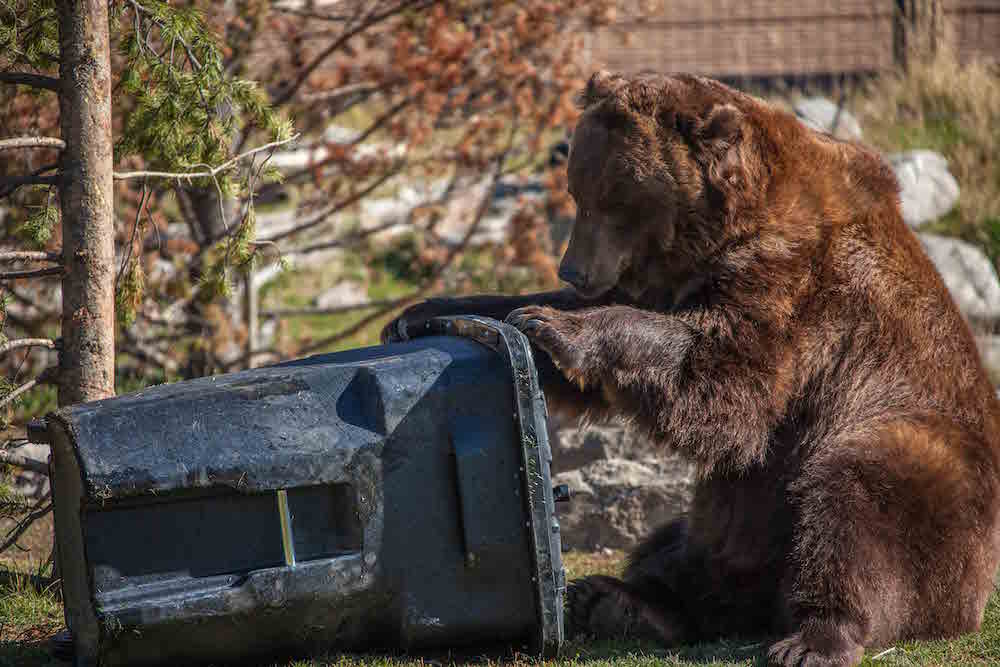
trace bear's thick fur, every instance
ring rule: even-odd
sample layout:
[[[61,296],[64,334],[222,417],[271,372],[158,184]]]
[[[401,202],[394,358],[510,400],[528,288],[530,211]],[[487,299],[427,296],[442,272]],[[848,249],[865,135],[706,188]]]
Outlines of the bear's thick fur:
[[[569,185],[578,206],[577,222],[559,274],[576,289],[538,295],[435,300],[412,307],[386,329],[385,340],[395,340],[433,315],[474,313],[507,319],[530,338],[550,405],[597,418],[624,417],[699,465],[701,477],[688,517],[664,527],[632,554],[624,578],[592,577],[577,581],[567,594],[570,629],[600,635],[636,634],[675,644],[737,634],[783,636],[767,653],[775,665],[847,665],[857,663],[863,650],[907,639],[952,636],[977,630],[992,587],[1000,550],[998,401],[978,358],[973,337],[915,236],[902,223],[896,179],[876,152],[807,129],[789,114],[711,80],[687,76],[629,78],[600,72],[588,82],[569,160]]]

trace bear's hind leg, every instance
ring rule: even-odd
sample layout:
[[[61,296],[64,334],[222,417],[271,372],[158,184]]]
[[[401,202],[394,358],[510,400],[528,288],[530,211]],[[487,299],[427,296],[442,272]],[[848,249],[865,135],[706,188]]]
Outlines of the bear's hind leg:
[[[914,419],[886,424],[862,441],[832,441],[820,447],[804,465],[800,476],[789,488],[797,510],[791,566],[785,584],[789,636],[769,649],[769,663],[784,667],[803,665],[854,665],[860,660],[864,648],[885,646],[906,638],[954,636],[972,625],[966,619],[981,615],[986,597],[960,593],[967,587],[991,589],[991,581],[978,576],[980,568],[970,566],[969,553],[977,553],[977,542],[987,539],[982,526],[991,524],[990,498],[995,498],[987,465],[969,463],[970,457],[989,449],[967,441],[968,436],[954,425]]]
[[[567,636],[588,635],[600,638],[621,638],[625,637],[647,639],[667,645],[682,643],[689,635],[684,625],[676,592],[667,579],[681,567],[687,536],[687,521],[680,519],[666,525],[657,531],[631,553],[623,580],[605,576],[588,576],[571,583],[567,592]]]

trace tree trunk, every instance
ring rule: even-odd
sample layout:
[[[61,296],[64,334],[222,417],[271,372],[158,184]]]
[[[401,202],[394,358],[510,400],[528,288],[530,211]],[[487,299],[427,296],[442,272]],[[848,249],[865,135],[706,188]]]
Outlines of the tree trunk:
[[[60,188],[64,264],[62,332],[63,346],[60,356],[59,404],[65,405],[114,396],[114,274],[113,167],[111,119],[111,87],[108,0],[58,0],[60,45],[60,105],[62,138],[67,143],[60,162],[64,181]]]

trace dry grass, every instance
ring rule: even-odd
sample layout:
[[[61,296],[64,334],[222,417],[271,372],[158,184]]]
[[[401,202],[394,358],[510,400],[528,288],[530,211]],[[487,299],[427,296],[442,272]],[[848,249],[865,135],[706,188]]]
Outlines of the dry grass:
[[[870,82],[855,101],[854,106],[868,142],[883,150],[896,151],[923,148],[938,151],[946,157],[951,171],[961,187],[960,203],[950,215],[927,226],[935,231],[956,235],[979,245],[995,260],[1000,258],[1000,125],[1000,72],[997,67],[978,62],[960,63],[947,45],[932,58],[915,61],[907,71],[885,74]]]

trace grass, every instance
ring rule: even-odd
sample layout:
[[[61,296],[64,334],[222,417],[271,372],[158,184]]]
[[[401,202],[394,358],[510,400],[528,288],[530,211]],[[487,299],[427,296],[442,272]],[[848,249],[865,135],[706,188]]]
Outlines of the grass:
[[[420,667],[473,664],[513,667],[638,667],[657,665],[692,667],[759,665],[768,640],[734,638],[724,641],[667,649],[649,643],[630,641],[571,642],[565,645],[560,659],[542,662],[523,655],[434,653],[407,656],[399,653],[330,654],[287,662],[272,663],[273,667]],[[57,586],[44,586],[44,577],[0,570],[0,667],[46,667],[59,664],[48,655],[46,641],[64,626]],[[1000,595],[994,594],[987,609],[981,632],[949,641],[914,642],[898,645],[887,651],[869,651],[862,664],[867,666],[916,665],[981,665],[1000,664]],[[570,579],[591,574],[619,574],[623,563],[623,553],[617,552],[596,554],[571,552],[563,555]]]
[[[63,627],[63,612],[55,586],[50,584],[43,586],[38,583],[46,572],[38,571],[31,575],[14,571],[0,570],[0,666],[11,666],[38,667],[61,664],[52,659],[46,647],[47,640]]]

